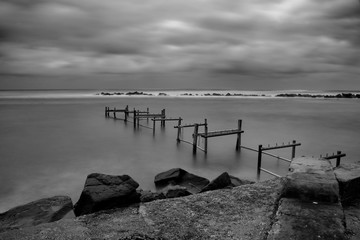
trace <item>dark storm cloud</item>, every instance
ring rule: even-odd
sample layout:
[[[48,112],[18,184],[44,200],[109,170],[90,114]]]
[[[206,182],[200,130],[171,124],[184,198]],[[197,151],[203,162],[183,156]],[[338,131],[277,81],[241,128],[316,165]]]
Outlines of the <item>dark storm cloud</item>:
[[[105,1],[91,0],[0,0],[0,53],[6,57],[6,71],[39,72],[133,72],[152,71],[197,70],[244,74],[271,73],[297,74],[303,72],[310,73],[314,72],[355,71],[359,68],[360,24],[359,11],[360,5],[358,1],[324,0],[279,0],[275,1],[261,0],[236,1],[230,0],[195,0],[191,1],[161,0],[144,1],[136,0],[109,0]]]

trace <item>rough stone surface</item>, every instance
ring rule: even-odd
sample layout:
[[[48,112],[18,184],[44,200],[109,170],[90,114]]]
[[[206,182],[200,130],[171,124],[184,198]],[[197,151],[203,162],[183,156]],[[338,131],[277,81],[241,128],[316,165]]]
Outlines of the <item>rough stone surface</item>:
[[[203,192],[220,189],[228,187],[230,187],[232,183],[229,174],[226,172],[223,173],[213,180],[206,186],[200,191]]]
[[[0,240],[10,240],[67,239],[87,240],[94,239],[122,240],[129,239],[185,240],[212,239],[233,240],[238,239],[251,240],[266,239],[267,233],[270,229],[273,216],[281,188],[279,179],[260,183],[245,185],[231,189],[211,191],[186,197],[161,200],[141,204],[139,208],[133,207],[122,209],[115,209],[82,216],[72,220],[64,220],[54,223],[46,224],[35,227],[1,233]]]
[[[186,189],[188,188],[184,187],[176,185],[177,186],[170,186],[163,190],[163,194],[164,194],[166,198],[174,198],[186,196],[191,195],[191,193]]]
[[[26,227],[39,225],[40,224],[47,223],[59,220],[67,216],[74,216],[73,211],[73,204],[71,198],[66,196],[55,196],[50,198],[46,198],[31,202],[27,204],[13,208],[6,212],[0,214],[0,232],[6,231],[8,230]]]
[[[345,229],[343,225],[344,216],[340,203],[321,203],[305,202],[301,200],[282,198],[276,216],[276,220],[268,236],[267,240],[281,240],[285,239],[298,240],[317,240],[321,239],[328,240],[345,240]]]
[[[360,238],[360,202],[350,206],[346,206],[344,209],[345,218],[346,226],[347,231],[346,232],[347,235],[349,240],[359,240]]]
[[[283,197],[300,199],[306,201],[328,202],[335,203],[339,201],[339,187],[333,171],[333,168],[329,160],[305,157],[294,158],[290,165],[289,170],[290,171],[286,177],[286,181],[284,185]]]
[[[336,168],[334,172],[339,183],[341,201],[343,205],[347,205],[351,204],[351,202],[356,200],[356,199],[360,198],[360,164],[341,164],[340,166]]]
[[[144,191],[138,191],[138,192],[140,195],[140,202],[149,202],[161,199],[165,199],[166,197],[162,192],[158,192]]]
[[[85,185],[80,197],[79,201],[75,204],[74,211],[76,216],[88,214],[102,210],[126,206],[140,201],[140,197],[136,190],[139,184],[133,180],[130,176],[126,175],[118,176],[106,175],[104,174],[94,173],[89,175],[86,180]]]
[[[233,186],[234,187],[243,185],[248,184],[254,184],[255,182],[250,180],[242,179],[240,179],[234,176],[230,175],[229,174],[231,182],[231,186]]]
[[[170,185],[179,185],[187,188],[189,192],[193,193],[197,193],[201,191],[210,181],[207,179],[190,173],[180,168],[174,168],[156,175],[154,181],[157,188],[160,189],[164,188]]]

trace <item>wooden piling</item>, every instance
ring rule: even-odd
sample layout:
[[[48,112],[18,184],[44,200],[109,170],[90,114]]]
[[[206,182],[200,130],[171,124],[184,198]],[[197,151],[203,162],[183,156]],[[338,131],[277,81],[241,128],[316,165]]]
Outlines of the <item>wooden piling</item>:
[[[196,154],[197,150],[197,143],[198,133],[198,129],[199,125],[197,124],[196,123],[194,127],[193,142],[193,154]]]
[[[181,142],[180,141],[181,128],[180,128],[182,121],[183,120],[179,117],[178,123],[177,134],[177,142]]]
[[[208,138],[206,137],[204,139],[204,150],[205,154],[207,153],[208,145]],[[205,137],[206,135],[207,137],[208,132],[208,128],[207,119],[205,119],[204,122],[205,122],[204,129]]]
[[[155,131],[156,123],[155,118],[153,118],[153,135],[155,135]]]
[[[136,127],[136,111],[134,107],[133,112],[133,116],[134,130]]]
[[[166,117],[165,113],[165,109],[164,108],[161,112],[162,116],[163,119],[167,118]],[[161,122],[161,126],[164,127],[165,127],[165,120],[163,120]]]
[[[341,158],[340,154],[341,156],[341,151],[337,151],[337,155],[338,155],[336,159],[336,166],[337,168],[340,164]]]
[[[127,119],[129,114],[128,105],[127,105],[125,109],[124,115],[125,119],[125,122],[127,122]]]
[[[236,150],[236,151],[240,151],[241,149],[241,137],[242,125],[242,121],[240,118],[238,121],[238,128],[239,132],[237,134]]]
[[[257,170],[257,174],[259,178],[260,176],[261,167],[262,155],[262,145],[259,145],[258,148],[258,159]]]
[[[292,150],[292,155],[291,159],[294,159],[295,158],[296,144],[296,140],[293,140],[292,143],[293,143]]]
[[[149,116],[149,108],[147,106],[147,113]],[[147,117],[147,124],[149,121],[149,117]]]
[[[140,118],[138,118],[136,119],[137,123],[137,127],[139,128],[140,124]],[[135,115],[139,116],[140,112],[141,111],[137,110],[137,114]]]
[[[113,115],[114,119],[116,119],[116,108],[114,108]]]

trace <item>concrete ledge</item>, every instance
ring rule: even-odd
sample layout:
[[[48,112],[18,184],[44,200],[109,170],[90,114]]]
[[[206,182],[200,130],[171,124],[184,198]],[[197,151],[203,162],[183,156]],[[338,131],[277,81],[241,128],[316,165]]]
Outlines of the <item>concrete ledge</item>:
[[[342,204],[347,205],[348,205],[355,200],[360,198],[360,164],[342,164],[334,170],[334,172],[339,183],[340,191],[340,195]]]
[[[329,160],[315,158],[303,157],[296,158],[291,162],[288,175],[287,175],[283,190],[282,197],[291,198],[295,198],[306,201],[337,203],[339,200],[339,190],[338,183],[333,172],[333,168]]]
[[[340,204],[331,204],[321,203],[305,202],[300,200],[283,198],[280,202],[278,210],[276,214],[275,222],[268,236],[267,240],[281,240],[285,239],[298,240],[317,240],[322,239],[326,240],[330,239],[335,240],[345,240],[345,229],[343,223],[344,215]]]

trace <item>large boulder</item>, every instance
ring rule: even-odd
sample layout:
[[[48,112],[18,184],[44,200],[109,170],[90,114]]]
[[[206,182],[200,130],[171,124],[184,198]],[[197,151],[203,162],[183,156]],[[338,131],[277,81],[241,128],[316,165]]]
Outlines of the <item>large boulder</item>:
[[[27,204],[16,207],[11,209],[6,212],[0,214],[0,232],[15,229],[26,227],[34,226],[45,223],[53,222],[61,219],[65,217],[74,217],[73,208],[73,204],[71,198],[67,196],[55,196],[50,198],[46,198],[31,202]]]
[[[360,164],[341,164],[341,165],[337,167],[334,171],[334,172],[339,183],[341,200],[344,205],[348,205],[349,204],[360,197]]]
[[[139,184],[127,175],[115,176],[96,173],[92,173],[87,177],[84,188],[81,194],[79,201],[75,204],[74,211],[76,216],[88,214],[102,210],[128,206],[134,203],[138,203],[140,201],[140,197],[136,190]]]
[[[333,168],[329,160],[307,157],[300,157],[292,160],[292,161],[289,167],[289,172],[285,179],[284,187],[282,197],[291,198],[296,198],[305,201],[336,203],[339,201],[339,187],[333,171]]]
[[[188,191],[194,194],[200,192],[210,181],[207,179],[190,173],[180,168],[174,168],[156,175],[154,181],[157,188],[160,189],[164,188],[170,185],[179,185],[187,188]]]

